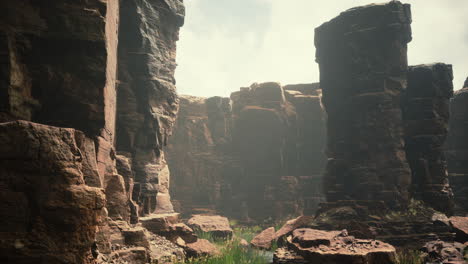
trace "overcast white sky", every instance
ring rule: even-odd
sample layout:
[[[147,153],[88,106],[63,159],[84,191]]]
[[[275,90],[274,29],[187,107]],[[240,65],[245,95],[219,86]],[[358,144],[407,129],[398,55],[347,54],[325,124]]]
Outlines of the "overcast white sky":
[[[320,25],[336,16],[341,12],[352,7],[381,1],[359,0],[185,0],[186,10],[186,23],[181,30],[178,44],[176,80],[179,93],[201,96],[226,96],[244,86],[249,86],[252,82],[278,81],[285,84],[319,82],[318,66],[315,62],[314,29]],[[454,87],[459,90],[468,74],[468,0],[406,0],[401,2],[412,3],[413,25],[413,40],[409,45],[409,65],[437,62],[454,64]]]

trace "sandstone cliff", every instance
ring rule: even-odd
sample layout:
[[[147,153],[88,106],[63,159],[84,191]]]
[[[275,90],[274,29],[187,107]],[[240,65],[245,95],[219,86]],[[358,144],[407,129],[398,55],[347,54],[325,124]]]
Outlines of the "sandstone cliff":
[[[119,245],[125,244],[124,235],[133,232],[130,223],[137,223],[139,215],[173,212],[168,193],[169,173],[164,158],[163,147],[172,129],[178,105],[174,78],[176,43],[179,28],[183,23],[185,11],[181,0],[134,1],[118,0],[92,1],[3,1],[0,5],[0,120],[0,149],[2,204],[0,208],[2,215],[2,230],[0,248],[0,263],[94,263],[116,255],[131,259],[133,263],[143,263],[157,259],[147,241],[156,239],[145,235],[146,247],[120,251]]]

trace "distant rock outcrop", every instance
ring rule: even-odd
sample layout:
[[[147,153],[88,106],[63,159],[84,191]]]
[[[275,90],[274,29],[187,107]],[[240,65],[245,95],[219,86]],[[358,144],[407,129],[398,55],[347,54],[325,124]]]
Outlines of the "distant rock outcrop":
[[[313,213],[319,202],[323,201],[321,187],[321,176],[325,161],[324,149],[325,141],[325,115],[321,107],[320,98],[321,91],[317,84],[288,85],[283,87],[277,83],[254,84],[233,93],[230,98],[212,97],[208,99],[190,96],[181,96],[179,116],[167,153],[174,183],[171,191],[176,200],[182,205],[182,212],[202,212],[217,210],[229,215],[239,217],[244,220],[252,219],[282,218],[304,212]]]

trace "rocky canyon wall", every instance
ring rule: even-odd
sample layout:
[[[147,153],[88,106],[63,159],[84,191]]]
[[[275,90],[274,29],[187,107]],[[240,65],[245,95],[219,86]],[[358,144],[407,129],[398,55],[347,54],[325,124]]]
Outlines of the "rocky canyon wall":
[[[264,220],[270,217],[281,218],[313,211],[323,199],[321,188],[321,176],[325,161],[324,149],[325,141],[325,116],[320,103],[321,90],[317,84],[287,85],[283,87],[276,83],[254,84],[231,94],[230,98],[213,97],[209,98],[202,98],[190,96],[181,96],[180,110],[176,126],[167,151],[173,182],[172,193],[185,213],[196,212],[217,211],[245,220],[249,219]]]
[[[141,1],[85,1],[3,1],[0,5],[0,142],[0,156],[1,222],[0,263],[88,263],[105,262],[108,255],[131,259],[131,263],[145,263],[152,258],[150,245],[120,251],[119,245],[125,244],[124,235],[133,232],[129,223],[138,223],[139,215],[173,212],[168,193],[169,176],[162,149],[171,131],[177,109],[174,74],[175,64],[175,43],[178,38],[178,28],[183,25],[184,9],[181,0]]]

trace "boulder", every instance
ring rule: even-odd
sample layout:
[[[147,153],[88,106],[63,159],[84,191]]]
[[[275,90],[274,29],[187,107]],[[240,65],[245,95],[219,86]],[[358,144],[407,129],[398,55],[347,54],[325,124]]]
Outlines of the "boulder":
[[[200,232],[210,233],[213,237],[222,238],[228,238],[232,237],[233,230],[230,226],[228,218],[216,215],[211,216],[205,215],[195,215],[188,220],[188,225],[195,230],[202,231]]]
[[[426,253],[424,259],[425,263],[433,263],[456,264],[462,264],[466,263],[464,259],[464,252],[468,245],[455,242],[434,241],[430,241],[425,244],[421,250]]]
[[[198,239],[196,242],[192,243],[188,243],[184,248],[187,254],[187,257],[197,257],[210,256],[214,256],[220,254],[219,250],[211,243],[208,240],[204,239]]]
[[[451,225],[455,231],[456,233],[456,240],[459,242],[463,243],[468,242],[468,217],[464,217],[454,216],[449,219]]]
[[[279,239],[289,234],[294,230],[301,227],[305,227],[315,218],[311,216],[300,216],[298,217],[290,220],[285,223],[276,233],[276,239]]]
[[[254,247],[267,250],[271,249],[273,241],[275,241],[276,240],[275,229],[274,227],[269,227],[271,228],[266,229],[252,239],[251,243]]]
[[[198,239],[196,235],[194,233],[192,229],[183,223],[176,223],[178,224],[171,225],[170,229],[171,229],[170,233],[175,237],[180,237],[186,243],[194,243]],[[169,238],[167,238],[172,241],[174,240]]]

